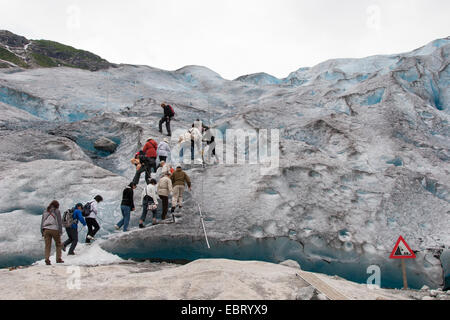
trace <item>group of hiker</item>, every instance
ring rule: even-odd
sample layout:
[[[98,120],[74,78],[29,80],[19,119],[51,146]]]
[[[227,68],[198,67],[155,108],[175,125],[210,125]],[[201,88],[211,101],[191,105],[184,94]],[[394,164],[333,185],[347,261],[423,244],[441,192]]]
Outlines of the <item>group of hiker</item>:
[[[134,198],[134,192],[139,182],[141,174],[145,171],[145,179],[146,185],[142,193],[141,198],[143,211],[139,223],[139,228],[144,228],[144,222],[149,211],[152,211],[152,224],[156,224],[156,216],[158,204],[158,198],[161,200],[162,208],[161,220],[166,220],[169,207],[169,196],[172,195],[172,220],[175,221],[173,214],[177,206],[182,209],[182,200],[186,184],[191,191],[191,182],[189,177],[182,169],[180,164],[176,166],[176,170],[166,161],[170,151],[169,143],[166,137],[159,145],[155,140],[150,138],[144,146],[143,150],[139,151],[131,161],[132,164],[136,166],[136,173],[132,181],[123,191],[121,210],[123,217],[115,226],[116,231],[123,227],[123,231],[127,231],[129,225],[131,212],[135,211]],[[159,159],[159,163],[156,167],[157,156]],[[156,178],[151,178],[153,173]]]
[[[139,228],[145,228],[145,223],[148,213],[152,212],[152,225],[157,224],[157,210],[160,200],[162,205],[161,221],[166,221],[170,219],[175,222],[174,213],[177,207],[183,208],[183,196],[186,185],[191,192],[191,179],[182,169],[181,164],[176,165],[176,169],[167,161],[171,151],[168,138],[164,138],[159,144],[151,137],[146,142],[142,150],[136,153],[131,162],[136,168],[136,173],[131,183],[123,190],[121,206],[122,219],[114,226],[117,231],[123,227],[124,232],[128,231],[132,211],[135,211],[134,196],[134,191],[139,183],[140,177],[144,172],[146,185],[141,195],[142,211],[139,221]],[[66,211],[62,217],[59,208],[59,202],[55,200],[50,203],[42,216],[41,225],[41,232],[45,242],[45,264],[50,265],[51,240],[54,240],[56,247],[56,263],[63,263],[62,254],[70,244],[68,255],[75,255],[74,251],[78,243],[78,223],[88,227],[85,243],[90,243],[100,229],[97,219],[98,211],[98,204],[104,199],[98,195],[86,204],[78,203],[72,208]],[[186,144],[190,144],[191,152],[191,159],[194,160],[194,148],[201,148],[202,138],[209,129],[197,120],[184,135],[180,136],[178,142],[181,146],[180,157]],[[162,125],[166,123],[167,135],[171,136],[170,123],[175,114],[172,106],[163,103],[161,106],[165,112],[159,123],[159,130],[162,134]],[[63,244],[60,240],[65,227],[68,238]],[[214,153],[214,137],[210,135],[210,139],[205,141],[211,146]],[[169,196],[172,196],[171,210],[172,216],[168,219],[169,201]]]
[[[41,233],[45,243],[45,263],[51,266],[50,257],[52,239],[55,243],[56,249],[56,263],[65,263],[62,259],[62,251],[66,251],[67,246],[71,245],[67,255],[75,255],[74,251],[78,243],[78,222],[82,223],[82,225],[87,226],[88,230],[85,242],[88,243],[93,240],[100,227],[97,221],[98,207],[98,203],[102,202],[103,199],[99,194],[90,201],[84,205],[80,203],[76,204],[74,208],[65,211],[62,217],[59,209],[60,205],[57,200],[53,200],[48,206],[44,212],[41,219]],[[63,226],[69,238],[63,243],[61,241],[61,237],[63,233]]]

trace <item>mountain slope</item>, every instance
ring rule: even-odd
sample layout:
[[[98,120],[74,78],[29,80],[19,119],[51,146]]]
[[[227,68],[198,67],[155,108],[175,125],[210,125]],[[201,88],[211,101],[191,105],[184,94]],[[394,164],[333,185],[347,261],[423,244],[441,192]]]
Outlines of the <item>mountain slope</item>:
[[[43,67],[48,68],[52,67],[65,66],[93,71],[105,69],[113,66],[109,62],[94,54],[87,51],[81,50],[52,41],[44,40],[29,40],[24,37],[16,35],[6,30],[0,30],[0,68],[18,67],[27,68],[32,68]]]

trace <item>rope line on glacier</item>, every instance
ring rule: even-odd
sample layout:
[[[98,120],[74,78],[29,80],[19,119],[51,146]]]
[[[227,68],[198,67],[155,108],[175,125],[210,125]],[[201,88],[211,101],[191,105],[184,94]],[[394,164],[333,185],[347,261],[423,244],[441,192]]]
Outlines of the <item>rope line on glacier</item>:
[[[204,224],[204,220],[201,209],[200,205],[198,204],[199,211],[202,225],[206,241],[208,248],[209,249],[210,249],[210,245],[208,239],[207,232],[206,234],[206,229]]]

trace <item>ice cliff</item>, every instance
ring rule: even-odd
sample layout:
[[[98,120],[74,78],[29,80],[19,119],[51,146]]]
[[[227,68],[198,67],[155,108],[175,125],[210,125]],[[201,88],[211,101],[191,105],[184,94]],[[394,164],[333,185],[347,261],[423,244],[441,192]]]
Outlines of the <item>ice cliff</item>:
[[[303,269],[339,275],[363,283],[368,276],[365,269],[371,264],[381,265],[383,286],[401,287],[401,273],[398,263],[387,259],[397,239],[402,234],[419,258],[407,263],[410,285],[419,289],[422,285],[440,286],[449,275],[448,262],[450,239],[449,113],[450,101],[450,38],[444,38],[409,53],[360,59],[329,60],[311,68],[301,68],[282,80],[263,73],[245,76],[230,82],[206,67],[188,66],[176,71],[167,71],[145,66],[123,65],[95,72],[64,67],[31,69],[9,68],[0,70],[0,266],[33,262],[43,256],[39,232],[39,216],[47,203],[55,198],[66,208],[101,193],[106,200],[101,206],[101,235],[109,239],[101,247],[124,258],[149,257],[172,259],[223,258],[256,259],[277,262],[289,259],[297,260]],[[259,164],[186,166],[193,181],[193,193],[186,195],[186,205],[176,224],[157,226],[124,234],[113,234],[113,225],[119,220],[121,191],[135,173],[128,161],[150,136],[161,142],[157,126],[161,113],[160,102],[172,103],[177,114],[172,127],[182,133],[198,118],[215,128],[218,137],[228,129],[277,129],[280,133],[280,165],[273,176],[262,176]],[[118,145],[114,154],[94,149],[94,142],[103,136]],[[212,249],[206,249],[196,205],[202,205]],[[135,227],[140,211],[140,205],[131,222]],[[135,199],[139,204],[140,188]],[[174,135],[172,147],[178,138]]]

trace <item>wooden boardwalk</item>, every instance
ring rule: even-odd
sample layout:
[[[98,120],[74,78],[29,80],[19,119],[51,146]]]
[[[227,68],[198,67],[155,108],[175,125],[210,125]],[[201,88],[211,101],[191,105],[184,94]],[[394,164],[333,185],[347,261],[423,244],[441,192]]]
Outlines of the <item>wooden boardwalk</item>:
[[[301,278],[312,286],[321,293],[325,295],[328,299],[333,300],[352,300],[346,296],[335,289],[316,276],[315,274],[301,270],[297,272],[299,277]]]

